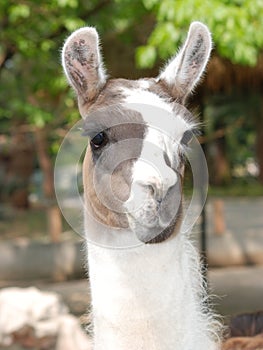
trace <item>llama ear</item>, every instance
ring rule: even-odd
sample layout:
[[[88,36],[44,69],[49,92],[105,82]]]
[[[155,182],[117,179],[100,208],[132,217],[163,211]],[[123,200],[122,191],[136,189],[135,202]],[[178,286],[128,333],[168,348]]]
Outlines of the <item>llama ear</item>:
[[[158,79],[163,81],[167,84],[171,94],[175,98],[184,102],[188,95],[198,82],[207,64],[212,47],[212,42],[211,35],[207,27],[203,24],[199,22],[193,22],[190,27],[186,41],[179,53],[169,61],[163,72],[162,71]]]
[[[70,84],[74,89],[77,92],[78,98],[84,101],[89,101],[96,97],[106,81],[106,76],[101,57],[99,46],[99,38],[96,30],[91,27],[85,27],[73,32],[65,42],[62,52],[62,63],[65,74]]]

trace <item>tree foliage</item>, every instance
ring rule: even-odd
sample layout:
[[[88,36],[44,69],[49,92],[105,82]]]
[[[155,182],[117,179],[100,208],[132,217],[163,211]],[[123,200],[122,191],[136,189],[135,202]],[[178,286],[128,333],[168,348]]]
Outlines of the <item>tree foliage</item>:
[[[259,0],[145,0],[55,0],[45,1],[25,0],[21,2],[14,0],[1,0],[0,5],[0,80],[1,84],[0,107],[0,116],[2,127],[8,129],[12,123],[24,123],[43,128],[47,123],[51,129],[65,121],[77,120],[78,116],[75,108],[74,95],[69,89],[61,72],[60,57],[60,50],[64,40],[68,33],[84,25],[94,25],[103,37],[115,36],[121,40],[133,43],[132,39],[134,35],[135,27],[139,25],[142,35],[144,31],[142,24],[145,15],[150,16],[157,22],[146,44],[137,49],[137,62],[142,67],[152,67],[158,58],[165,59],[173,55],[186,32],[191,21],[200,20],[207,24],[212,32],[216,50],[220,56],[229,58],[232,62],[250,65],[256,64],[258,55],[263,46],[263,2]]]
[[[228,59],[233,63],[238,63],[244,65],[256,65],[259,53],[263,50],[263,0],[163,0],[142,0],[147,9],[155,14],[156,20],[156,26],[150,36],[146,45],[138,48],[137,53],[137,61],[140,67],[152,67],[158,57],[165,59],[173,55],[192,21],[200,21],[207,24],[213,34],[213,39],[216,51],[219,55]]]
[[[121,35],[127,27],[131,27],[134,20],[139,21],[146,10],[140,0],[131,1],[127,0],[56,0],[44,1],[26,0],[19,2],[15,0],[1,0],[0,5],[0,78],[1,85],[0,106],[0,119],[3,127],[7,130],[11,124],[25,123],[41,128],[48,125],[51,130],[67,121],[75,120],[79,117],[75,108],[74,95],[69,88],[62,73],[60,62],[60,50],[67,35],[72,31],[82,26],[89,25],[96,26],[101,35]]]
[[[62,127],[68,126],[79,118],[75,103],[74,93],[69,88],[62,73],[60,61],[60,51],[64,41],[70,32],[82,26],[89,25],[96,26],[104,43],[111,42],[126,42],[125,50],[134,51],[139,42],[147,44],[136,49],[137,64],[141,67],[150,68],[160,59],[166,59],[173,55],[184,38],[191,22],[197,20],[206,23],[213,35],[215,50],[219,56],[227,58],[233,63],[254,66],[263,47],[263,0],[110,0],[38,0],[1,0],[0,5],[0,112],[1,132],[8,132],[12,129],[22,125],[29,129],[46,129],[49,139],[56,139],[57,131]],[[112,58],[118,61],[118,52],[114,46]],[[53,152],[57,150],[59,142],[53,142]],[[123,49],[123,45],[118,45],[118,50]],[[146,35],[151,27],[151,35]],[[118,70],[122,61],[118,63]]]

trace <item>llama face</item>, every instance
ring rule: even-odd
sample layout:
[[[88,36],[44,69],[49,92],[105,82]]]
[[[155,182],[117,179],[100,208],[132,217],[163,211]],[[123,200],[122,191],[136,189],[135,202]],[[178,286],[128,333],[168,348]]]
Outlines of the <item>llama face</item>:
[[[84,161],[83,170],[85,200],[89,205],[95,219],[106,226],[119,229],[131,229],[140,241],[147,243],[158,243],[168,238],[180,228],[180,222],[183,172],[183,151],[194,124],[190,113],[184,106],[185,100],[199,79],[206,65],[211,49],[210,35],[206,27],[198,22],[191,25],[185,45],[176,57],[170,61],[159,77],[134,81],[119,79],[107,80],[99,52],[98,36],[94,28],[83,28],[72,34],[64,45],[62,56],[65,73],[70,83],[77,93],[80,112],[85,121],[84,127],[89,143]]]
[[[141,147],[140,155],[134,163],[132,170],[132,179],[129,199],[124,205],[127,210],[127,216],[131,227],[141,241],[149,243],[157,243],[169,237],[173,232],[176,233],[180,226],[181,219],[182,189],[182,181],[184,170],[184,159],[183,155],[185,146],[184,142],[186,133],[191,131],[193,125],[189,119],[190,113],[181,105],[176,103],[167,105],[167,109],[148,104],[133,105],[130,107],[139,111],[143,118],[145,125],[145,132]],[[140,95],[145,95],[142,91]],[[156,104],[159,98],[156,98]],[[172,111],[168,110],[172,107]]]

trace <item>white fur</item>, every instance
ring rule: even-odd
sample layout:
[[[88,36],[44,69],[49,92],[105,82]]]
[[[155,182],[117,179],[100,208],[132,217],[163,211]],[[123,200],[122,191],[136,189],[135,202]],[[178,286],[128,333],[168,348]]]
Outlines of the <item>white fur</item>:
[[[167,102],[166,102],[157,95],[152,92],[144,90],[145,86],[145,84],[147,85],[148,83],[142,80],[140,83],[140,88],[135,90],[136,89],[131,89],[123,88],[122,90],[125,96],[125,103],[129,104],[144,105],[148,105],[157,107],[172,113],[172,109],[171,105]]]
[[[132,175],[131,194],[129,199],[126,204],[126,207],[135,219],[142,215],[141,208],[145,205],[147,205],[147,198],[149,194],[149,185],[154,192],[156,199],[161,200],[165,197],[169,189],[177,183],[178,179],[177,174],[171,167],[166,164],[164,153],[166,153],[170,155],[171,164],[174,163],[173,154],[178,146],[170,137],[153,126],[152,126],[147,129],[140,156],[135,162],[132,171]],[[150,223],[145,218],[144,220],[145,226],[154,225],[154,222],[151,218]],[[167,227],[167,222],[161,223],[161,217],[159,217],[159,223],[163,227]]]
[[[89,245],[88,249],[89,253],[88,257],[90,281],[92,288],[92,303],[94,322],[94,350],[214,350],[219,348],[214,333],[216,326],[212,316],[204,311],[201,305],[203,291],[197,253],[187,238],[180,234],[174,238],[160,244],[152,245],[145,245],[128,250],[115,250]]]
[[[143,118],[144,122],[151,128],[155,128],[161,131],[161,133],[167,136],[173,140],[173,142],[177,142],[179,143],[182,136],[185,131],[192,129],[195,124],[193,122],[185,120],[180,114],[176,114],[171,103],[168,101],[166,101],[154,93],[144,90],[140,87],[139,89],[130,89],[124,88],[122,89],[125,95],[124,103],[128,105],[126,106],[139,112]]]
[[[172,139],[167,135],[152,126],[147,128],[147,133],[144,139],[141,154],[139,158],[135,163],[133,169],[133,173],[132,178],[134,183],[138,182],[145,185],[153,185],[153,187],[156,187],[163,191],[163,197],[164,197],[169,188],[173,186],[177,181],[177,177],[175,172],[166,164],[164,156],[164,152],[168,152],[171,164],[173,163],[173,155],[175,150],[178,145],[174,142],[172,142]],[[173,151],[170,149],[173,148]]]
[[[128,108],[138,111],[141,115],[147,127],[147,134],[145,137],[142,149],[141,156],[137,162],[141,164],[135,164],[133,178],[135,182],[138,177],[144,176],[142,177],[146,178],[146,176],[155,178],[156,171],[159,172],[171,174],[171,169],[165,164],[162,152],[166,152],[173,167],[176,168],[178,159],[176,159],[177,150],[180,148],[180,142],[183,135],[186,130],[191,130],[195,126],[193,122],[187,121],[173,110],[171,105],[169,102],[162,99],[157,95],[151,92],[142,90],[144,89],[132,90],[124,89],[125,95],[125,102]],[[150,168],[144,160],[148,160],[149,163],[157,166],[152,168],[152,175],[150,172],[149,174]],[[145,170],[142,169],[142,163],[145,163]],[[151,145],[156,146],[151,151]],[[145,162],[140,162],[142,158]],[[171,175],[168,175],[168,179],[170,179]]]

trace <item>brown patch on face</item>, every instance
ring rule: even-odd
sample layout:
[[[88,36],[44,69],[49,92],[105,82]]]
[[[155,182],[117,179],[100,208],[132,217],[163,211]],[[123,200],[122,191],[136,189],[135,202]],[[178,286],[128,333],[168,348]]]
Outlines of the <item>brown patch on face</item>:
[[[99,94],[95,100],[91,101],[84,99],[84,101],[79,101],[79,109],[80,113],[84,119],[88,114],[93,112],[99,109],[123,103],[125,98],[123,90],[126,89],[135,89],[139,87],[138,81],[132,81],[124,79],[112,79],[108,80],[103,89]]]
[[[90,205],[92,212],[93,217],[101,223],[111,227],[125,228],[129,227],[127,219],[125,214],[115,212],[109,209],[102,203],[98,197],[94,187],[93,179],[94,173],[94,167],[92,154],[89,147],[86,153],[85,158],[83,164],[83,177],[84,191],[85,201]],[[118,183],[120,187],[126,194],[128,190],[127,185],[124,181]]]
[[[164,80],[159,80],[157,83],[156,80],[152,78],[148,78],[150,79],[143,79],[147,81],[148,81],[149,85],[148,91],[153,93],[168,103],[172,104],[173,103],[179,103],[183,104],[184,101],[181,97],[181,91],[176,85],[171,88]]]
[[[167,85],[164,81],[161,80],[156,83],[156,80],[154,79],[147,79],[149,86],[148,91],[153,93],[155,94],[164,100],[168,102],[172,102],[172,98],[169,92],[169,89]]]
[[[87,117],[86,126],[88,129],[88,133],[93,133],[92,128],[97,122],[102,128],[102,124],[106,125],[103,129],[107,138],[107,144],[101,148],[95,149],[91,147],[87,148],[86,154],[83,166],[84,193],[86,202],[90,203],[93,216],[102,223],[110,227],[128,228],[128,223],[124,210],[123,203],[129,198],[132,178],[132,169],[134,162],[140,155],[146,126],[143,122],[141,115],[137,112],[118,107],[116,110],[114,106],[106,108],[102,113],[95,113]],[[113,126],[109,125],[113,122]]]

